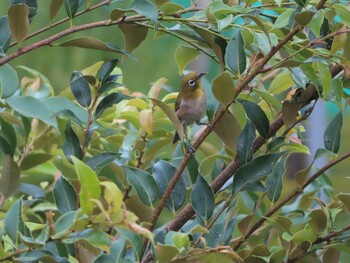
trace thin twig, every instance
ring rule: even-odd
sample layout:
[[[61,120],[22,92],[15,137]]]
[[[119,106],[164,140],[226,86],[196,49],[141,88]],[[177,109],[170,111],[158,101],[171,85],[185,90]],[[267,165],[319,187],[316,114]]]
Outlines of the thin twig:
[[[95,87],[95,91],[94,98],[90,105],[88,109],[88,118],[87,123],[84,129],[84,135],[82,143],[82,147],[83,157],[85,156],[86,152],[87,143],[88,139],[89,133],[90,128],[93,122],[93,116],[92,116],[97,102],[99,97],[99,93],[97,92],[98,88],[99,87]]]
[[[44,46],[49,46],[53,45],[54,41],[62,38],[68,35],[78,32],[83,31],[94,28],[103,27],[107,27],[123,23],[127,23],[141,21],[145,19],[145,16],[137,14],[139,15],[127,16],[114,21],[109,20],[104,20],[90,23],[72,27],[62,31],[58,33],[47,38],[22,48],[7,56],[0,59],[0,66],[24,54]],[[180,16],[186,13],[196,11],[197,7],[192,6],[182,10],[177,11],[176,13],[172,14],[172,16]],[[164,14],[161,12],[159,12],[160,19]]]
[[[38,30],[27,36],[24,40],[25,40],[29,39],[33,37],[49,30],[52,28],[57,26],[61,24],[70,20],[69,16],[58,21]],[[111,1],[112,0],[107,0],[100,3],[90,7],[75,14],[74,18],[89,12],[93,10],[97,9],[105,5],[109,5]],[[10,47],[12,47],[16,45],[17,43],[18,42],[14,42],[10,44]]]

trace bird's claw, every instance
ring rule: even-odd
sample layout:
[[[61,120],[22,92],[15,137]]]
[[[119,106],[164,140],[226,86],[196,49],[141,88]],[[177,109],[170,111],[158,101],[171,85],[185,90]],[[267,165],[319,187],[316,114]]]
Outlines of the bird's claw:
[[[204,125],[211,129],[212,129],[212,125],[208,122],[201,122],[197,124],[202,125]]]
[[[190,156],[194,156],[196,151],[188,142],[187,144],[188,152],[192,155]]]

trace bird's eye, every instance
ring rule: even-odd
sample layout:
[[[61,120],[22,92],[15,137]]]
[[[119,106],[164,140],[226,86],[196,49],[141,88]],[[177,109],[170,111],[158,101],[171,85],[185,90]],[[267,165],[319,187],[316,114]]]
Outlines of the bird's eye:
[[[188,82],[189,86],[193,87],[194,85],[195,87],[196,82],[193,80],[189,80]]]

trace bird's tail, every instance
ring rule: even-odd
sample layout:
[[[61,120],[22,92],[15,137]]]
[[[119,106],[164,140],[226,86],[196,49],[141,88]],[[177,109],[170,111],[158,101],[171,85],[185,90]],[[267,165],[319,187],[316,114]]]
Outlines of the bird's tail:
[[[174,138],[172,143],[175,144],[178,140],[179,142],[180,138],[178,133],[176,130]]]

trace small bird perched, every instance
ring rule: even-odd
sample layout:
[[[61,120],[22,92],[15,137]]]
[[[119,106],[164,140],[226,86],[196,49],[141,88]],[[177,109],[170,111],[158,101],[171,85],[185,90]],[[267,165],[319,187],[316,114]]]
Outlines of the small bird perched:
[[[176,114],[183,126],[185,138],[189,151],[193,155],[195,151],[189,142],[187,132],[187,126],[193,124],[195,121],[197,125],[207,125],[209,124],[200,122],[206,111],[207,100],[206,95],[202,87],[201,78],[208,72],[198,73],[193,71],[184,76],[181,82],[181,88],[176,100],[175,104],[175,108]],[[176,132],[173,140],[173,144],[180,140],[179,134]]]

